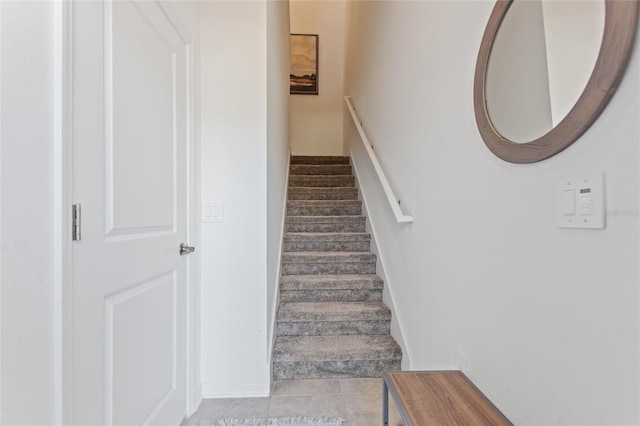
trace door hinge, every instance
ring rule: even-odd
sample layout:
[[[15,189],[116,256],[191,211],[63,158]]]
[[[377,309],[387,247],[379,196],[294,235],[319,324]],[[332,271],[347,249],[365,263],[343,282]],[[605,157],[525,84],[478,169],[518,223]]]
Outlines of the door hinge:
[[[73,204],[72,209],[72,241],[81,241],[81,204]]]

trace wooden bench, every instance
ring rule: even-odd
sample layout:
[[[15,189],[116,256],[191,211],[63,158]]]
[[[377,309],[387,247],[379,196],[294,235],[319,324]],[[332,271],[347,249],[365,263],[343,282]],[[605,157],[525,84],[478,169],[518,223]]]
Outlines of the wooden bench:
[[[473,384],[461,371],[408,371],[408,372],[383,373],[383,425],[388,426],[388,395],[390,391],[405,426],[454,425],[513,425]]]

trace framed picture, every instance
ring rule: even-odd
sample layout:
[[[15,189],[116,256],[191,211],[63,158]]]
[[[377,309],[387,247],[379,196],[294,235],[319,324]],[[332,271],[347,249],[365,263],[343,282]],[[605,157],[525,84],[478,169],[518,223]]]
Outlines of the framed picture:
[[[290,94],[299,94],[318,95],[318,35],[302,34],[291,34],[291,59],[290,82]]]

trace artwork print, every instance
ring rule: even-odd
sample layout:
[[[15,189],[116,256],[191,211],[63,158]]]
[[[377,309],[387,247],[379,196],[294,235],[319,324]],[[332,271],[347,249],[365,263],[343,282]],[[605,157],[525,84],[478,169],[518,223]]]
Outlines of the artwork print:
[[[291,34],[291,59],[290,82],[290,94],[305,94],[318,95],[318,35]]]

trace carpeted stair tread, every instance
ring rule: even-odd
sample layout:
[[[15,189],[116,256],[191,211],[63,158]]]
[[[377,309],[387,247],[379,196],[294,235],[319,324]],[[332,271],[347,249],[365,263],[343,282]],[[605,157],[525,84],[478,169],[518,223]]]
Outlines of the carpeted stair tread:
[[[401,371],[401,359],[393,359],[367,360],[358,359],[354,360],[312,361],[295,361],[273,362],[273,380],[280,380],[309,379],[330,379],[353,378],[381,378],[384,372],[395,371]]]
[[[293,232],[300,233],[306,232],[309,233],[319,233],[326,232],[330,233],[347,232],[366,232],[366,217],[361,215],[342,216],[285,216],[285,233]]]
[[[374,274],[326,275],[282,275],[280,283],[280,303],[295,302],[363,302],[382,301],[383,280]]]
[[[277,336],[359,335],[388,335],[390,331],[390,325],[391,313],[389,309],[382,301],[355,302],[351,301],[330,301],[324,302],[318,301],[281,303],[276,321],[277,325]]]
[[[361,215],[362,210],[361,201],[357,200],[299,200],[297,201],[287,201],[287,207],[286,214],[292,216],[326,216],[349,215]]]
[[[390,320],[342,320],[332,321],[310,320],[308,321],[285,321],[277,323],[277,336],[317,336],[322,335],[327,336],[350,335],[388,335],[390,332]]]
[[[282,255],[283,263],[332,263],[339,262],[346,263],[369,262],[376,262],[376,255],[369,252],[289,252]]]
[[[357,273],[371,274],[376,272],[376,258],[375,254],[367,252],[284,252],[282,258],[282,275],[302,275],[307,274],[311,275],[328,274],[359,274]]]
[[[278,313],[277,322],[316,321],[388,321],[392,318],[390,310],[383,302],[300,302],[298,303],[281,303]]]
[[[303,164],[292,164],[290,168],[290,175],[352,175],[352,169],[351,165],[343,164],[325,164],[321,165]]]
[[[325,223],[348,222],[359,222],[366,223],[366,217],[362,215],[342,215],[340,216],[285,216],[285,223]]]
[[[341,417],[319,416],[277,416],[277,417],[235,418],[230,418],[218,419],[214,421],[198,422],[191,420],[185,424],[200,426],[344,426],[346,423],[345,419]]]
[[[334,361],[357,360],[401,360],[401,349],[390,335],[338,335],[336,336],[281,336],[276,339],[273,354],[273,362],[302,361]]]
[[[333,164],[345,164],[349,165],[350,161],[349,157],[343,156],[291,156],[290,163],[293,164],[318,165]]]
[[[363,233],[366,231],[366,221],[350,220],[348,221],[328,221],[294,222],[285,224],[285,233],[344,233],[348,232]]]
[[[318,187],[294,187],[288,189],[288,199],[291,200],[358,200],[358,192],[357,188],[345,187],[328,188]]]
[[[355,177],[350,175],[290,175],[289,180],[289,187],[343,187],[354,187],[355,183]]]
[[[300,207],[327,207],[332,206],[338,207],[347,206],[361,205],[361,201],[357,200],[295,200],[293,201],[287,201],[287,208]]]
[[[285,291],[300,290],[343,290],[366,289],[383,289],[383,280],[378,276],[374,274],[335,274],[333,275],[287,275],[282,277],[280,282],[281,290]]]
[[[292,241],[305,241],[309,240],[318,241],[363,241],[370,242],[371,238],[370,234],[362,232],[343,232],[333,233],[329,232],[317,233],[308,233],[288,232],[284,234],[284,239]]]
[[[292,224],[296,223],[301,224],[309,224],[332,223],[334,224],[354,222],[366,224],[366,217],[362,215],[352,215],[330,216],[326,215],[312,216],[302,216],[292,215],[285,217],[285,224]]]
[[[363,232],[349,233],[344,232],[342,233],[329,232],[313,233],[304,232],[300,233],[296,232],[285,232],[284,237],[283,248],[284,252],[317,252],[321,251],[328,252],[364,252],[369,251],[371,238],[369,234]]]
[[[308,289],[302,290],[282,290],[280,293],[280,303],[315,302],[370,302],[383,300],[382,288],[377,289],[322,289],[312,290]]]

